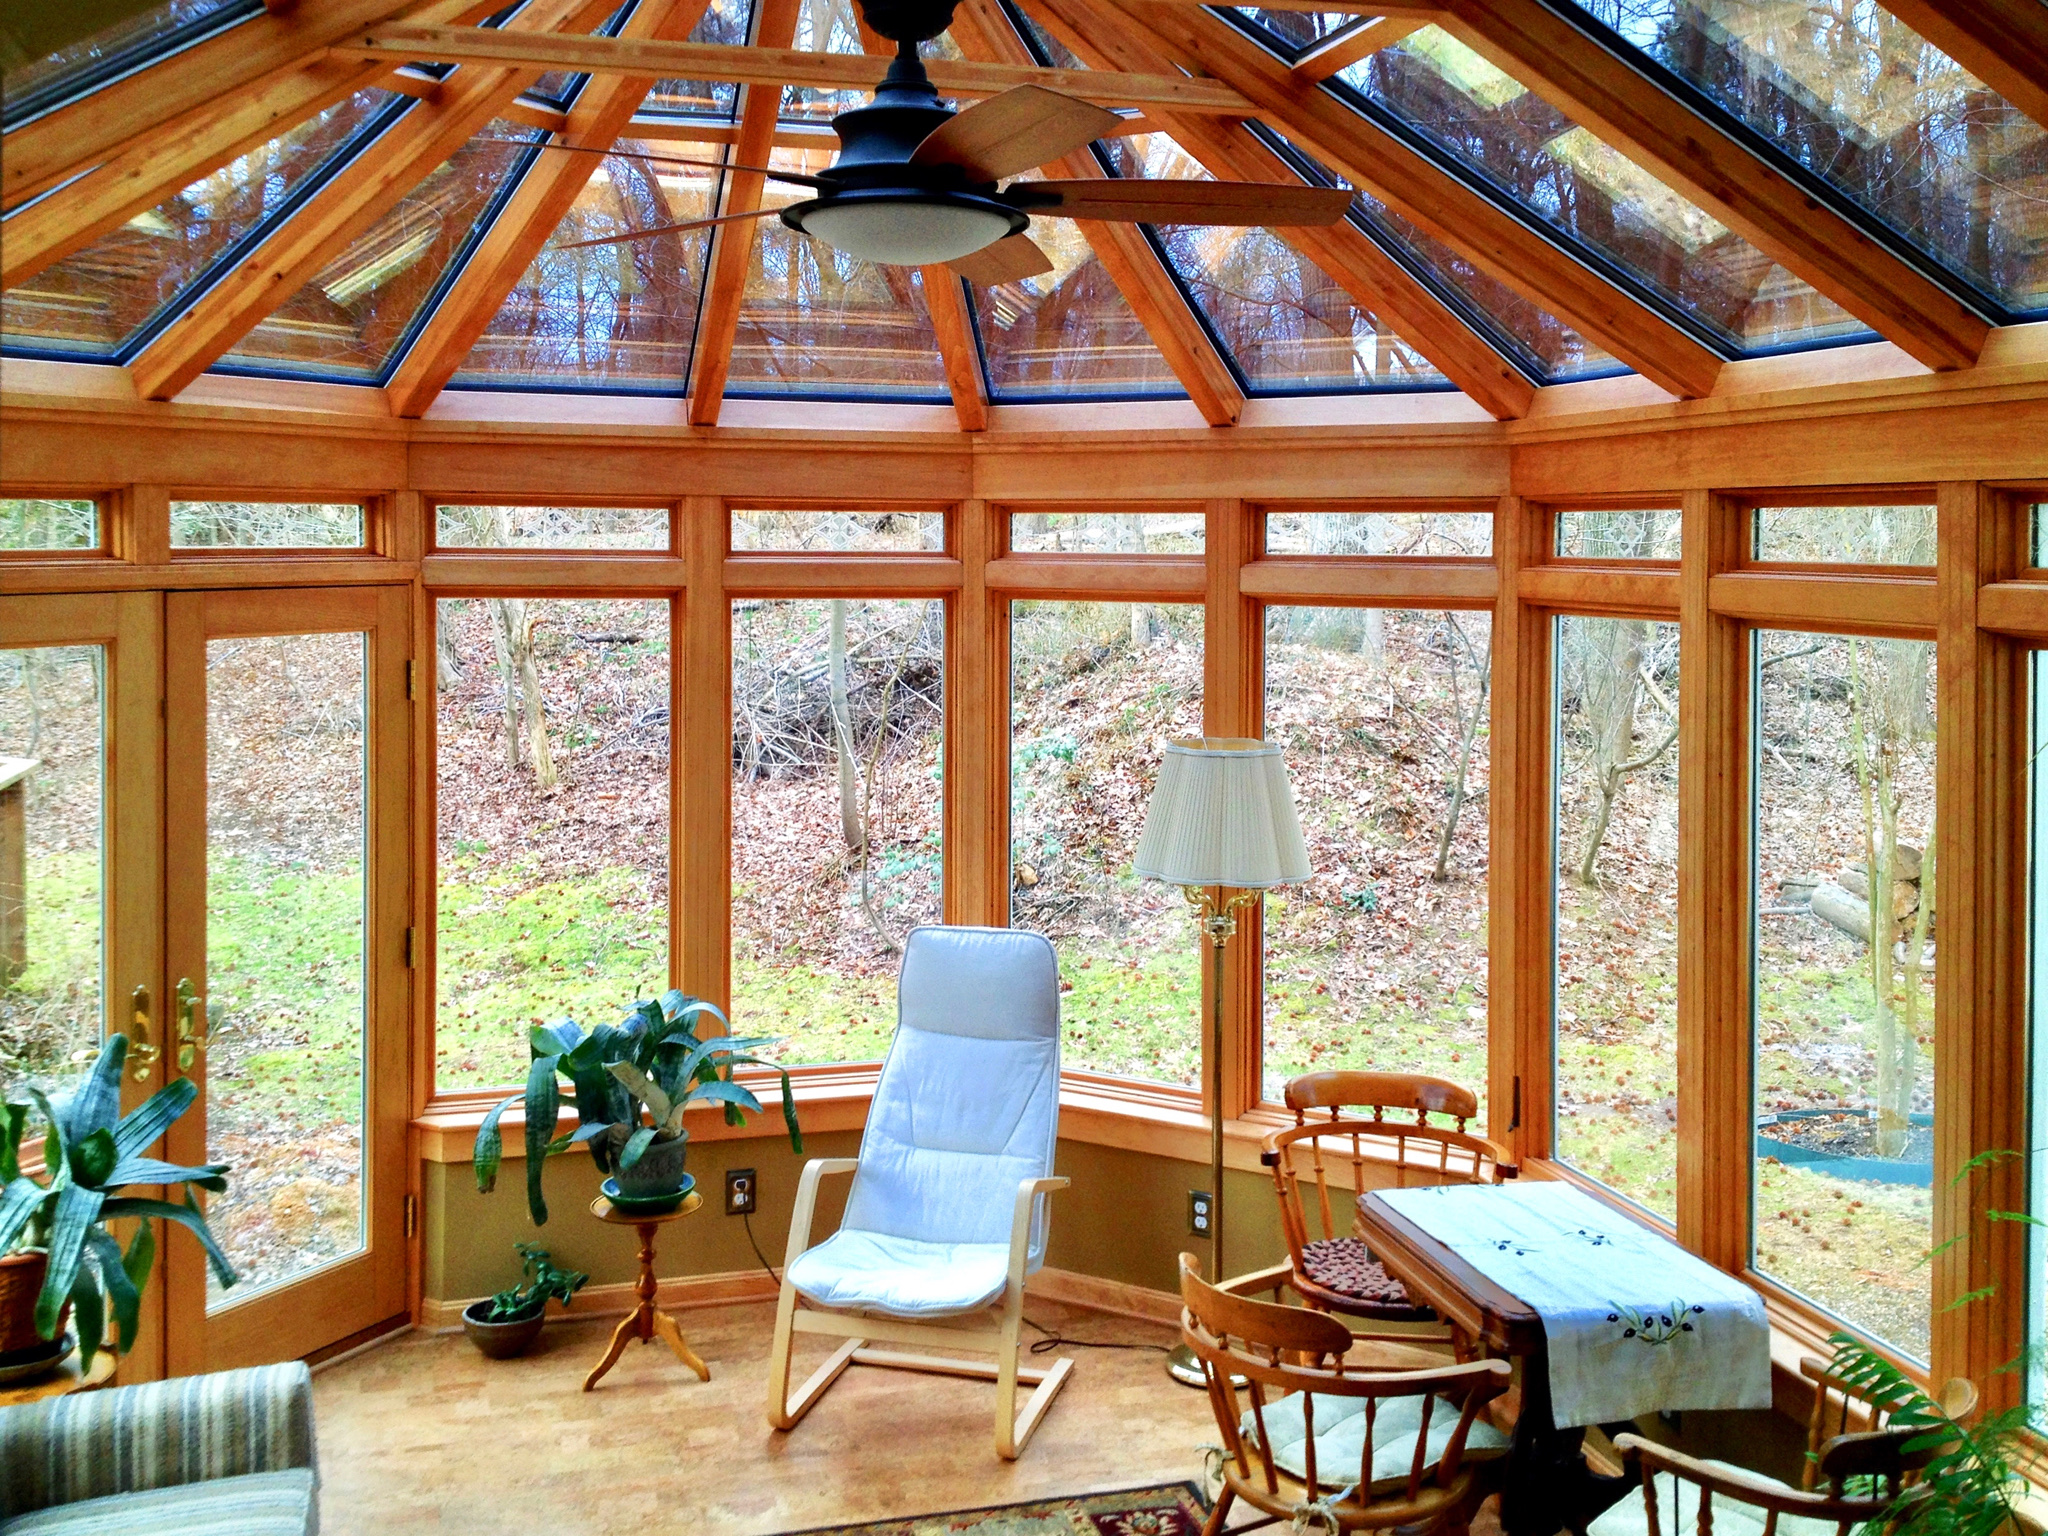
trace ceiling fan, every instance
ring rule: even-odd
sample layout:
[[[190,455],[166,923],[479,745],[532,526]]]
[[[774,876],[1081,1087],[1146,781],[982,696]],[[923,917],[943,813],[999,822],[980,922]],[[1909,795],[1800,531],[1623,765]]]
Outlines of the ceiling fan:
[[[897,265],[945,264],[972,282],[989,286],[1054,270],[1053,263],[1026,233],[1033,216],[1121,222],[1249,226],[1328,225],[1343,219],[1353,194],[1343,189],[1281,183],[1115,178],[1000,183],[1119,131],[1123,120],[1105,109],[1039,86],[1020,85],[956,113],[942,106],[918,56],[918,46],[949,28],[956,0],[860,0],[869,27],[897,44],[897,53],[870,103],[838,114],[831,123],[842,145],[833,166],[816,176],[725,164],[812,189],[817,195],[790,205],[671,224],[559,247],[611,244],[779,213],[784,224],[858,259]]]

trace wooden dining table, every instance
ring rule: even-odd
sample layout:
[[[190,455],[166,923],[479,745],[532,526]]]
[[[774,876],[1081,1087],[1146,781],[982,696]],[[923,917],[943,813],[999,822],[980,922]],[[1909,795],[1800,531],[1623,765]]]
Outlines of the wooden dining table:
[[[1545,1330],[1537,1312],[1368,1191],[1358,1197],[1356,1231],[1374,1258],[1405,1286],[1411,1298],[1428,1306],[1483,1353],[1519,1363],[1520,1410],[1512,1431],[1501,1505],[1501,1524],[1506,1536],[1553,1536],[1562,1529],[1582,1532],[1592,1519],[1636,1489],[1637,1478],[1599,1473],[1584,1459],[1584,1427],[1558,1427],[1553,1414]],[[1611,1436],[1635,1428],[1623,1423],[1600,1427]]]

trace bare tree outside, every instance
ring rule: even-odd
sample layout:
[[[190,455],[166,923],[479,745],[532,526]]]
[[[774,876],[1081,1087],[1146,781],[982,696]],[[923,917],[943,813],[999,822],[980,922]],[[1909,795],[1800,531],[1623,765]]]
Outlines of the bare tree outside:
[[[0,550],[91,550],[101,544],[98,508],[94,501],[35,498],[0,498]]]
[[[171,543],[173,548],[360,548],[365,542],[364,508],[358,503],[306,503],[206,501],[172,501],[171,506]]]

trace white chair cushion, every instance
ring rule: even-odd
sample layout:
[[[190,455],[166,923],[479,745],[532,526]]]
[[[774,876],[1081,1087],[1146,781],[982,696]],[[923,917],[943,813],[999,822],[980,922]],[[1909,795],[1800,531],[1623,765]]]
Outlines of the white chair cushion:
[[[1352,1484],[1360,1474],[1366,1434],[1365,1398],[1296,1393],[1264,1407],[1263,1414],[1276,1466],[1298,1478],[1307,1478],[1307,1400],[1312,1397],[1318,1485],[1334,1489]],[[1372,1496],[1404,1487],[1413,1463],[1424,1399],[1420,1394],[1380,1399],[1373,1426]],[[1437,1465],[1458,1423],[1459,1409],[1440,1398],[1431,1413],[1424,1458],[1425,1473]],[[1477,1418],[1467,1434],[1465,1457],[1476,1461],[1504,1454],[1509,1439],[1483,1418]],[[1241,1434],[1255,1442],[1257,1423],[1248,1410],[1241,1423]]]
[[[1700,1487],[1692,1481],[1662,1474],[1656,1478],[1660,1536],[1693,1536],[1697,1528]],[[1648,1536],[1647,1504],[1639,1485],[1627,1497],[1601,1514],[1588,1526],[1589,1536]],[[1718,1493],[1711,1498],[1710,1509],[1713,1530],[1726,1536],[1761,1536],[1767,1511]],[[1779,1536],[1839,1536],[1837,1522],[1806,1516],[1781,1514],[1776,1527]],[[1709,1461],[1702,1464],[1714,1470],[1737,1471],[1754,1478],[1757,1474],[1719,1462]]]
[[[803,1254],[788,1267],[788,1278],[799,1294],[818,1305],[841,1310],[872,1311],[905,1318],[945,1316],[977,1310],[1000,1297],[1007,1283],[1008,1244],[933,1243],[858,1230],[843,1230]]]

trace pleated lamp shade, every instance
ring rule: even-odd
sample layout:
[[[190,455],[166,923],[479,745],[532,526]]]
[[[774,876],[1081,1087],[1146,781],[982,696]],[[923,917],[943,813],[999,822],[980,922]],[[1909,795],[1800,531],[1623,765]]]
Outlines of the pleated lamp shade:
[[[1133,864],[1139,876],[1179,885],[1261,889],[1308,878],[1310,868],[1280,745],[1256,739],[1199,737],[1168,742]]]

